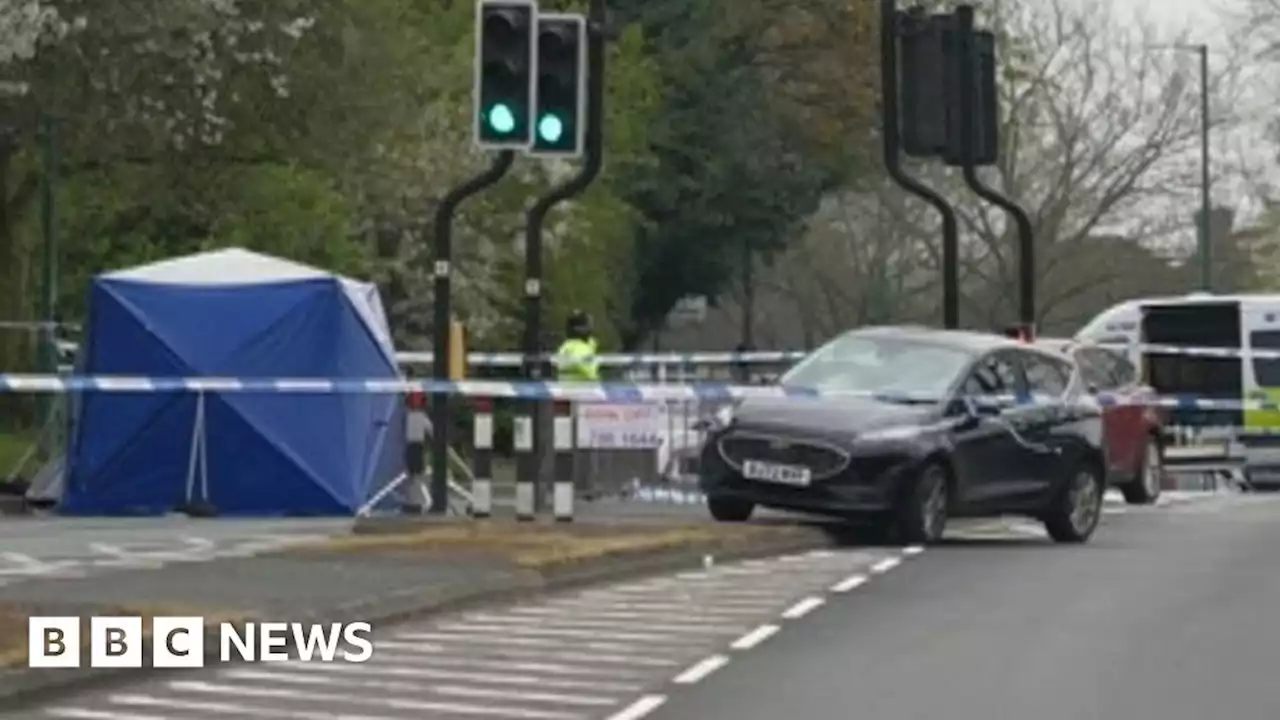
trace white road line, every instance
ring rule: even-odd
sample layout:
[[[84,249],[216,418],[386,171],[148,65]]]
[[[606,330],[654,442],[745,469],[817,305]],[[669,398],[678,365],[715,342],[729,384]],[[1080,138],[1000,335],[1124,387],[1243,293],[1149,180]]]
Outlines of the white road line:
[[[544,678],[548,675],[570,678],[567,682],[581,681],[607,685],[624,683],[613,681],[644,680],[645,670],[624,668],[605,668],[549,662],[533,662],[513,661],[501,658],[439,656],[387,653],[380,647],[375,662],[367,664],[324,664],[308,663],[296,666],[310,670],[341,673],[415,677],[440,672],[502,672],[494,677],[508,678],[507,673],[537,673],[536,677]],[[662,660],[644,667],[668,667],[675,665],[675,661]],[[540,653],[531,657],[541,659],[545,656]]]
[[[905,556],[914,556],[923,553],[925,549],[922,545],[914,545],[905,547],[902,551]]]
[[[671,659],[622,651],[595,651],[587,652],[546,650],[546,644],[534,648],[496,647],[477,648],[463,642],[456,645],[452,650],[515,659],[525,658],[553,662],[581,662],[597,666],[603,664],[621,664],[654,667],[668,667],[677,663]],[[379,641],[378,646],[380,658],[384,649],[396,650],[421,657],[424,664],[442,664],[450,658],[443,654],[451,651],[444,646],[390,641]],[[565,643],[553,643],[553,647],[563,647]]]
[[[825,604],[825,599],[814,596],[810,596],[799,601],[782,613],[782,617],[786,619],[799,619],[813,610]]]
[[[468,715],[480,715],[497,716],[527,720],[578,720],[581,716],[571,713],[549,711],[536,711],[517,706],[499,706],[411,700],[396,698],[325,693],[276,688],[256,688],[226,685],[197,681],[172,681],[167,684],[172,689],[187,692],[234,696],[238,697],[304,701],[316,703],[341,704],[365,704],[381,706],[387,709],[432,711]],[[313,710],[308,717],[313,718],[320,716]]]
[[[646,610],[654,612],[696,612],[699,608],[686,602],[673,602],[668,596],[663,602],[653,601],[619,601],[599,602],[579,601],[573,602],[559,601],[553,606],[577,612],[583,612],[595,609],[628,610]],[[731,614],[740,615],[756,615],[773,609],[777,602],[762,602],[758,601],[744,602],[715,597],[700,598],[708,602],[716,602],[716,613],[724,615]]]
[[[84,709],[80,708],[70,707],[66,708],[49,708],[44,710],[43,714],[50,717],[63,718],[67,720],[168,720],[167,716],[134,713]]]
[[[728,656],[718,654],[706,658],[692,666],[674,678],[673,682],[679,684],[693,684],[702,680],[725,665],[731,660]]]
[[[881,574],[889,571],[897,567],[901,562],[900,558],[896,557],[888,557],[876,563],[870,567],[870,572],[877,574]]]
[[[365,675],[425,678],[483,684],[500,684],[516,686],[533,686],[544,689],[609,691],[629,693],[644,689],[642,684],[603,681],[596,679],[569,680],[532,675],[501,674],[453,670],[442,670],[427,668],[372,667],[361,664],[346,664],[288,663],[288,670],[264,670],[235,669],[222,672],[220,676],[233,679],[260,680],[284,683],[327,685],[341,683],[345,687],[367,687],[410,692],[422,692],[422,685],[401,680],[351,680],[351,675]]]
[[[550,617],[482,614],[478,613],[464,616],[465,621],[478,623],[572,629],[586,629],[593,628],[626,630],[633,628],[666,633],[692,633],[713,634],[732,633],[744,629],[739,625],[713,625],[694,620],[686,623],[660,623],[656,621],[671,619],[652,616],[632,619],[644,622],[628,622],[617,618],[611,619],[561,619]]]
[[[740,583],[728,581],[694,581],[690,580],[672,587],[669,591],[658,593],[651,591],[633,591],[627,592],[613,589],[594,591],[590,594],[583,594],[580,599],[592,601],[625,601],[634,600],[639,596],[644,597],[657,595],[666,596],[675,594],[691,596],[700,593],[704,595],[714,595],[718,602],[743,601],[748,602],[758,602],[762,599],[784,598],[792,593],[789,583],[785,585],[780,584],[775,588],[763,588],[741,587]]]
[[[811,558],[831,558],[836,556],[835,552],[828,550],[814,550],[807,553],[807,557]]]
[[[314,709],[296,710],[266,706],[254,706],[236,703],[201,701],[178,698],[157,697],[143,694],[116,694],[109,697],[110,702],[120,705],[163,709],[166,718],[179,717],[172,712],[176,710],[185,713],[195,712],[246,717],[256,720],[264,718],[275,718],[281,720],[334,720],[339,717],[343,720],[398,720],[397,716],[381,715],[355,714],[344,713],[338,716],[332,713],[318,712]]]
[[[480,633],[454,633],[433,632],[396,636],[401,640],[421,640],[431,642],[452,642],[464,645],[484,643],[497,643],[501,645],[554,648],[564,647],[566,641],[561,638],[533,637],[513,637],[509,635],[499,635]],[[634,649],[634,644],[589,641],[574,644],[576,648],[615,653],[627,653]]]
[[[729,647],[736,650],[748,650],[756,646],[778,632],[781,629],[776,625],[763,625],[733,641]]]
[[[868,579],[866,575],[860,574],[854,574],[836,583],[829,588],[831,592],[842,593],[850,591],[866,583]]]
[[[734,609],[722,610],[680,605],[662,605],[660,610],[645,609],[635,610],[594,610],[589,608],[529,606],[505,609],[504,613],[511,616],[526,616],[532,618],[560,618],[614,620],[635,620],[648,618],[659,619],[669,619],[674,611],[679,613],[681,617],[699,620],[717,620],[736,621],[745,616],[759,614],[755,609]]]
[[[641,643],[664,642],[675,645],[701,642],[695,638],[676,638],[669,634],[655,633],[639,633],[605,632],[598,630],[549,627],[544,625],[528,623],[521,625],[457,623],[440,623],[435,626],[437,630],[445,632],[475,633],[480,634],[499,633],[508,636],[524,636],[581,639],[594,639],[609,642],[636,642]]]
[[[611,716],[606,720],[639,720],[658,708],[667,701],[665,695],[645,695],[627,707]]]

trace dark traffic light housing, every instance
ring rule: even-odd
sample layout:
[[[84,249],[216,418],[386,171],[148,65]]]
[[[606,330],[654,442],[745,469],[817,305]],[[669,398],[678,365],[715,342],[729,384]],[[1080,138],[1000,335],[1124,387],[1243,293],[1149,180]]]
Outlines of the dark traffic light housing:
[[[535,44],[535,68],[532,154],[574,156],[582,154],[585,134],[586,54],[586,21],[582,15],[542,14],[538,17]]]
[[[529,0],[481,0],[477,7],[475,66],[476,77],[473,91],[475,98],[475,136],[477,144],[484,149],[526,149],[531,141],[531,125],[534,63],[534,31],[537,5]]]
[[[920,158],[940,158],[950,166],[963,166],[967,154],[971,153],[974,167],[992,165],[997,161],[999,148],[999,111],[994,34],[988,31],[975,31],[966,39],[958,28],[953,14],[925,15],[919,8],[902,15],[900,25],[901,127],[902,149],[909,156]],[[973,137],[965,138],[963,93],[970,93]],[[964,77],[963,51],[971,46],[974,57],[972,76]]]

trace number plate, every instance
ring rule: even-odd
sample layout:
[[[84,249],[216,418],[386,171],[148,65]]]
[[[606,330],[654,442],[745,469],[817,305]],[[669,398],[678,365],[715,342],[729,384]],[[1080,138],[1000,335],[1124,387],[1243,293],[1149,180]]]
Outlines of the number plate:
[[[811,471],[804,467],[771,463],[753,460],[748,460],[743,463],[743,474],[745,478],[794,486],[809,486],[811,478]]]

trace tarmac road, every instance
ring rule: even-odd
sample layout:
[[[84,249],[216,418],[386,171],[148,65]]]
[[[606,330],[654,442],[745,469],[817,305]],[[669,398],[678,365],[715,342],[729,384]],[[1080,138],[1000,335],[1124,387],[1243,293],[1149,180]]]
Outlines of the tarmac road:
[[[1230,496],[1109,519],[1089,546],[1057,547],[1034,540],[939,545],[852,593],[825,595],[826,604],[694,685],[664,688],[620,720],[729,720],[789,717],[820,720],[860,717],[888,720],[1031,718],[1038,720],[1276,720],[1280,710],[1280,497]]]

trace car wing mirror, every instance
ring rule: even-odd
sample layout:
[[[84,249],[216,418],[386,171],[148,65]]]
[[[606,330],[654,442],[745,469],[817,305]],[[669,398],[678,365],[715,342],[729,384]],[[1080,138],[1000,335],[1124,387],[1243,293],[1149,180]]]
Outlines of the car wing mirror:
[[[976,420],[986,417],[992,417],[1000,415],[1003,409],[999,403],[993,400],[983,398],[965,397],[962,401],[965,415],[974,420]]]

